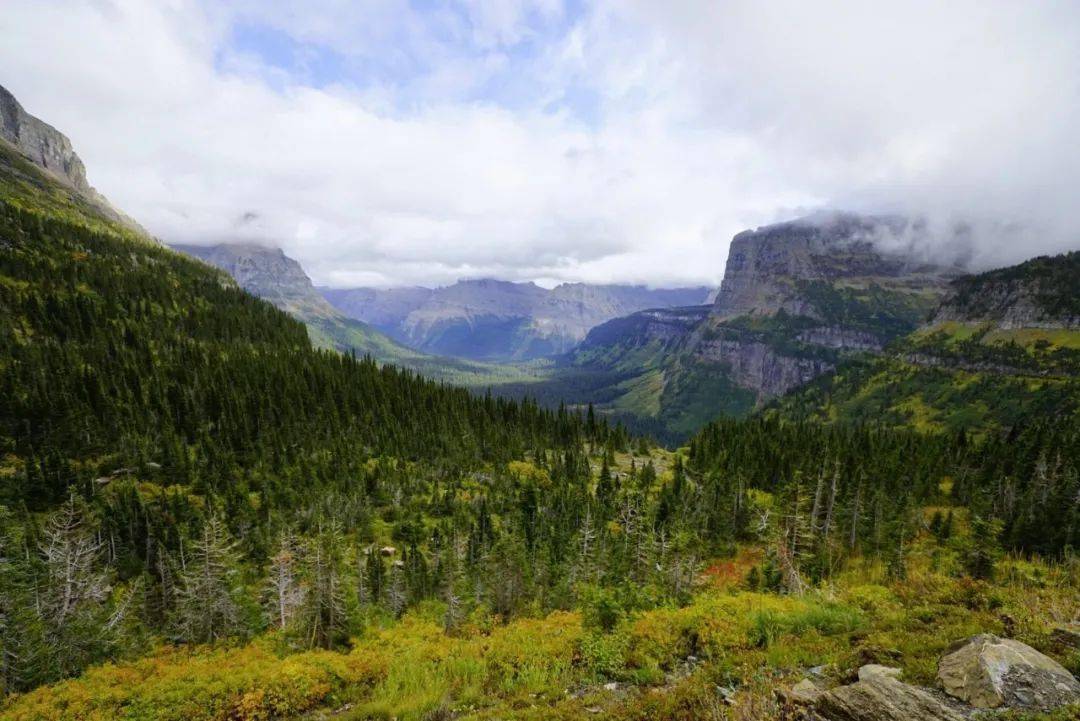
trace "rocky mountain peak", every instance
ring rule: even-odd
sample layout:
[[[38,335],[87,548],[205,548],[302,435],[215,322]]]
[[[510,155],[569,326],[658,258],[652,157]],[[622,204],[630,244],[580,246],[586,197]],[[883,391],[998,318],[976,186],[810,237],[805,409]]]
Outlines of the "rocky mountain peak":
[[[207,246],[193,245],[172,245],[174,249],[202,260],[226,272],[235,279],[240,286],[252,294],[270,301],[284,310],[303,316],[326,316],[335,315],[333,309],[317,291],[299,263],[276,247],[250,242],[235,242]]]
[[[830,284],[863,285],[875,283],[918,290],[924,285],[941,286],[952,271],[927,260],[916,250],[924,247],[925,225],[896,216],[865,216],[849,213],[826,213],[737,233],[732,240],[723,281],[714,305],[714,315],[727,318],[749,315],[772,315],[782,310],[794,315],[814,315],[813,309],[800,288],[800,283],[819,282]]]
[[[149,234],[131,218],[111,205],[107,199],[89,185],[84,164],[75,151],[69,138],[54,127],[27,112],[9,90],[0,85],[0,144],[5,143],[11,146],[18,154],[46,172],[48,176],[70,189],[79,197],[89,203],[99,213],[112,220],[117,221],[149,239]]]
[[[91,192],[83,162],[75,152],[69,139],[55,128],[27,112],[8,90],[0,85],[0,136],[18,149],[20,153],[67,184],[82,192]]]

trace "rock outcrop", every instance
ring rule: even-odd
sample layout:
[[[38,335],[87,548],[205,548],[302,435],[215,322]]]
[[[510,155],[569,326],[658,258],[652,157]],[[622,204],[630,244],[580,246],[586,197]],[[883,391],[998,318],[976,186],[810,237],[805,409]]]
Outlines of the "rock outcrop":
[[[85,166],[74,150],[70,141],[63,133],[34,116],[27,113],[11,93],[0,86],[0,137],[9,142],[27,158],[72,187],[87,194],[93,190],[87,181]]]
[[[49,176],[68,188],[106,218],[122,223],[132,230],[149,238],[149,234],[131,218],[111,205],[108,200],[89,185],[84,164],[75,151],[69,138],[51,125],[28,113],[8,90],[0,85],[0,144],[6,143],[24,158],[46,172]]]
[[[986,324],[1005,330],[1025,328],[1048,329],[1080,329],[1080,304],[1077,300],[1076,287],[1080,280],[1080,251],[1057,256],[1035,258],[1020,264],[957,279],[952,283],[950,292],[935,312],[932,323],[957,322],[971,324]]]
[[[317,291],[299,263],[279,249],[254,243],[228,243],[206,246],[173,244],[174,249],[202,260],[227,272],[245,290],[306,321],[314,317],[331,317],[339,315]]]
[[[751,340],[729,339],[703,340],[695,350],[695,358],[707,363],[725,365],[731,378],[736,384],[754,391],[762,401],[774,398],[808,382],[834,368],[834,364],[813,356],[802,357],[784,353],[767,343]]]
[[[1002,707],[1048,710],[1072,703],[1080,703],[1080,683],[1063,667],[1052,659],[1021,642],[984,633],[953,646],[939,662],[938,680],[947,693],[977,708],[986,709]]]
[[[964,715],[931,692],[902,682],[891,674],[876,672],[864,673],[860,668],[860,680],[854,684],[838,687],[827,692],[815,701],[813,708],[818,715],[828,721],[963,721]]]
[[[800,282],[818,281],[830,284],[846,280],[862,283],[872,280],[917,291],[925,287],[944,289],[944,283],[949,274],[946,269],[920,259],[912,246],[912,235],[918,236],[919,225],[897,217],[874,217],[843,213],[828,213],[746,231],[735,236],[730,246],[725,275],[714,305],[714,314],[720,318],[733,318],[745,315],[774,315],[782,310],[792,315],[818,317],[820,309],[800,288]]]

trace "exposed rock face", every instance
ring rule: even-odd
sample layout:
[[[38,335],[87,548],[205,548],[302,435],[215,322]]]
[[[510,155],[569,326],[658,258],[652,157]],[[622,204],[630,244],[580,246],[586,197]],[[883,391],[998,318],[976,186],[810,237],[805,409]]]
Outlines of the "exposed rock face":
[[[833,368],[833,364],[818,358],[785,355],[766,343],[721,339],[703,341],[695,350],[696,357],[706,362],[727,364],[732,379],[739,385],[756,391],[763,400],[781,395],[796,387],[804,384]]]
[[[939,662],[938,679],[947,693],[976,707],[984,709],[1002,707],[1048,710],[1072,703],[1080,702],[1080,683],[1061,665],[1027,645],[1014,640],[983,633],[954,646]]]
[[[52,178],[58,181],[92,206],[104,217],[121,223],[149,239],[149,234],[131,218],[111,205],[107,199],[90,186],[86,176],[85,166],[74,150],[70,139],[55,128],[27,112],[9,91],[0,86],[0,144],[7,143],[20,155],[43,170]]]
[[[715,316],[722,318],[733,318],[744,315],[772,315],[782,310],[792,315],[818,317],[818,309],[800,290],[798,281],[819,281],[831,283],[847,279],[863,282],[870,280],[917,289],[923,286],[944,288],[945,270],[935,265],[915,258],[909,236],[920,232],[919,226],[901,218],[860,216],[851,214],[827,214],[772,225],[738,234],[732,239],[724,278],[714,306]]]
[[[836,688],[822,695],[814,705],[815,711],[828,721],[962,721],[965,716],[928,691],[904,683],[890,675],[882,673],[870,673],[865,676],[860,669],[860,682]]]
[[[1057,256],[1035,258],[1021,264],[958,279],[952,283],[951,290],[934,315],[933,323],[950,321],[991,324],[1006,330],[1023,328],[1060,329],[1080,329],[1080,304],[1077,300],[1076,288],[1080,280],[1080,251]]]
[[[883,348],[882,340],[872,333],[833,326],[821,326],[800,332],[796,337],[800,342],[823,347],[844,350],[871,351],[879,351]]]
[[[53,127],[26,112],[11,93],[0,86],[0,136],[16,147],[24,156],[76,189],[86,193],[92,189],[87,181],[84,164],[75,152],[69,139]]]
[[[868,681],[877,678],[890,678],[899,680],[902,675],[902,669],[876,664],[868,664],[861,667],[858,672],[858,679],[861,681]]]
[[[702,303],[709,295],[708,288],[649,289],[641,286],[573,284],[563,284],[549,290],[533,284],[482,279],[461,281],[445,288],[325,290],[324,295],[338,308],[352,317],[369,322],[413,347],[430,352],[484,360],[522,360],[567,352],[579,344],[590,330],[606,321],[648,308],[661,308]]]
[[[320,315],[329,317],[338,314],[316,290],[298,262],[287,256],[279,249],[251,243],[230,243],[209,246],[177,245],[171,246],[176,250],[200,259],[225,271],[237,281],[241,287],[254,295],[269,301],[283,310],[302,316]]]

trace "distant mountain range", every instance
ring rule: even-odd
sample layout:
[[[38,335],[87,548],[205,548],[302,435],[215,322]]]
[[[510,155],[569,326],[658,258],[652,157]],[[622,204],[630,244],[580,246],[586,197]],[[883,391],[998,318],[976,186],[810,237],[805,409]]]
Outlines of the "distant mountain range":
[[[279,249],[248,242],[235,242],[208,246],[176,244],[173,248],[225,271],[245,290],[272,303],[305,323],[312,341],[318,346],[361,355],[369,355],[381,363],[390,363],[415,370],[436,379],[474,387],[482,387],[507,381],[527,382],[533,379],[523,370],[433,355],[408,348],[370,325],[346,316],[332,306],[317,292],[310,279],[296,260],[287,256]]]
[[[643,286],[566,283],[549,290],[532,283],[518,283],[490,279],[462,280],[450,286],[432,289],[420,287],[382,289],[366,288],[344,289],[319,288],[325,298],[345,315],[370,324],[409,346],[425,352],[486,361],[522,361],[563,354],[575,348],[592,328],[605,321],[647,308],[663,308],[707,302],[711,291],[707,287],[652,289]]]
[[[303,320],[315,344],[404,366],[434,378],[509,395],[531,395],[546,403],[595,404],[598,410],[630,419],[668,439],[680,438],[713,419],[760,412],[795,419],[876,423],[952,432],[1015,427],[1033,417],[1077,412],[1080,370],[1080,253],[1038,259],[974,276],[926,257],[918,221],[834,212],[739,233],[732,242],[723,283],[714,298],[706,288],[652,290],[638,286],[565,284],[550,290],[531,284],[489,280],[462,281],[446,288],[316,289],[298,263],[278,250],[248,243],[177,247],[227,272],[240,286]],[[119,221],[138,238],[157,242],[89,186],[82,163],[65,136],[25,111],[0,87],[0,201],[73,220],[93,230],[113,231],[107,221]],[[475,359],[543,361],[497,365]]]

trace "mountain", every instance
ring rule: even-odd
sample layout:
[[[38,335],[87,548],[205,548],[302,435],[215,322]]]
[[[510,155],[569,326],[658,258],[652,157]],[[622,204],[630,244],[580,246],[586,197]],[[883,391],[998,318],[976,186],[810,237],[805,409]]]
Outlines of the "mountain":
[[[684,719],[726,717],[729,706],[746,718],[969,718],[981,713],[967,702],[989,695],[1008,719],[1073,719],[1080,699],[1075,652],[1076,560],[1080,528],[1080,419],[1027,407],[1026,425],[980,437],[865,424],[791,423],[775,416],[713,422],[676,451],[658,448],[594,414],[470,394],[373,361],[314,347],[305,324],[245,290],[228,273],[145,239],[5,143],[0,152],[0,717],[7,721],[76,720],[205,721],[271,719]],[[1023,382],[1057,380],[1060,345],[1074,333],[1076,257],[1062,257],[953,285],[933,325],[911,335],[912,343],[998,348],[977,332],[1034,330],[1053,337],[1002,346],[1011,365],[1024,353],[1053,355]],[[783,309],[717,320],[711,305],[641,312],[594,330],[593,352],[633,335],[663,345],[723,328],[770,336],[796,316],[809,328],[844,322],[811,302],[798,317]],[[218,260],[295,312],[315,312],[301,272],[275,251],[233,249]],[[1006,684],[983,693],[978,665],[990,658]],[[932,691],[935,665],[951,678]],[[985,634],[1018,635],[1036,648]],[[1026,663],[1000,658],[1003,647]]]
[[[575,347],[592,328],[604,321],[644,309],[704,303],[710,294],[708,288],[649,289],[643,286],[567,283],[549,290],[532,283],[517,283],[490,279],[464,280],[443,288],[351,289],[320,289],[324,296],[344,314],[369,323],[411,347],[431,353],[488,361],[522,361],[565,353]]]
[[[416,286],[393,288],[356,288],[342,289],[323,287],[316,288],[328,302],[348,317],[367,323],[399,341],[405,342],[402,327],[407,316],[422,305],[435,291],[428,288]]]
[[[317,291],[299,263],[278,249],[254,243],[237,243],[206,246],[176,244],[172,248],[225,271],[245,290],[271,303],[304,323],[312,340],[317,346],[360,355],[369,355],[378,362],[389,363],[415,370],[431,378],[477,387],[510,381],[528,382],[532,379],[523,372],[512,368],[501,368],[450,358],[433,356],[407,348],[366,323],[347,317],[336,309]]]
[[[596,384],[589,398],[609,411],[660,420],[661,428],[684,434],[719,416],[741,416],[831,370],[851,356],[880,352],[889,342],[916,329],[936,305],[960,270],[929,262],[917,251],[919,225],[899,218],[830,213],[739,233],[732,241],[723,282],[713,305],[665,311],[646,311],[609,321],[593,329],[567,360],[568,367],[595,374]]]
[[[0,141],[40,168],[46,171],[51,179],[59,181],[63,188],[62,192],[74,191],[80,200],[92,206],[98,215],[123,224],[141,234],[146,235],[145,231],[133,220],[112,206],[107,199],[95,190],[88,182],[84,164],[74,150],[68,137],[40,119],[28,113],[8,90],[0,85]],[[10,180],[34,183],[36,179],[23,173],[16,174],[14,167],[9,164]]]
[[[883,423],[898,426],[912,426],[928,431],[977,432],[1028,425],[1033,418],[1062,418],[1075,414],[1080,407],[1080,279],[1080,251],[1063,255],[1035,258],[1019,265],[955,279],[927,323],[891,346],[885,354],[844,367],[775,404],[775,413],[792,418]]]

